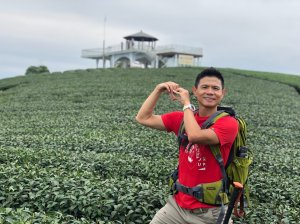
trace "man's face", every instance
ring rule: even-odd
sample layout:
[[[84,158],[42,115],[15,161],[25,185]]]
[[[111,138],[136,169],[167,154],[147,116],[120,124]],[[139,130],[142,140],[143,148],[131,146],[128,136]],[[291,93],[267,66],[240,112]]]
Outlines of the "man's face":
[[[205,77],[200,80],[198,85],[197,88],[193,86],[193,92],[197,99],[200,105],[201,106],[209,108],[213,108],[218,106],[223,98],[225,93],[224,89],[222,89],[222,85],[221,80],[215,77]]]

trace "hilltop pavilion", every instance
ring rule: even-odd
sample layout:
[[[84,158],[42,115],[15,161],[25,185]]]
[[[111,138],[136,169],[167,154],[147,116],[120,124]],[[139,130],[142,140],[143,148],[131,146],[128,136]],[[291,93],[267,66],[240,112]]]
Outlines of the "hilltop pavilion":
[[[108,63],[110,67],[121,67],[125,68],[130,67],[156,68],[167,67],[184,67],[201,66],[201,58],[203,57],[202,48],[191,47],[178,45],[173,45],[157,46],[157,38],[140,31],[140,32],[130,35],[124,37],[125,41],[120,44],[106,47],[103,48],[87,49],[82,50],[81,58],[96,59],[96,66],[98,69],[99,61],[101,60],[103,64],[103,68]]]

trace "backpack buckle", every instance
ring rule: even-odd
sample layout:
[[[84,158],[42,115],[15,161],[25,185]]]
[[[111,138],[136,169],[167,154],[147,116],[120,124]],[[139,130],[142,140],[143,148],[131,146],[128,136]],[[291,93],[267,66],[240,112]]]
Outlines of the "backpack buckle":
[[[192,196],[199,200],[199,201],[203,201],[204,196],[203,189],[201,186],[195,186],[197,187],[193,187],[192,190]]]

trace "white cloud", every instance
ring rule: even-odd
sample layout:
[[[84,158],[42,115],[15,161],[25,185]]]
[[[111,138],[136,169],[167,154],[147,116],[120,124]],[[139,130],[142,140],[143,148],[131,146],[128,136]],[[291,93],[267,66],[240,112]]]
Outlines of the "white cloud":
[[[80,58],[81,49],[102,47],[104,26],[104,17],[107,16],[106,27],[106,45],[119,44],[125,36],[142,30],[158,38],[158,45],[174,43],[199,47],[203,47],[204,52],[203,65],[208,65],[266,70],[277,69],[281,72],[300,74],[300,65],[295,58],[299,58],[300,46],[300,31],[298,27],[300,2],[296,0],[226,0],[192,0],[180,1],[166,0],[162,1],[158,0],[147,1],[143,0],[51,0],[12,0],[8,1],[0,0],[0,29],[1,52],[0,59],[0,77],[17,74],[32,64],[42,62],[51,66],[52,70],[59,70],[74,69],[84,67],[94,67],[95,62]]]

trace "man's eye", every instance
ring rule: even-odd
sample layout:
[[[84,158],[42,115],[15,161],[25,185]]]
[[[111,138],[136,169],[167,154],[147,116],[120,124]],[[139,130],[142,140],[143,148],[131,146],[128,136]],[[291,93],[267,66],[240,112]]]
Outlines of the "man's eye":
[[[218,87],[212,87],[214,88],[212,89],[217,91],[221,89]]]

